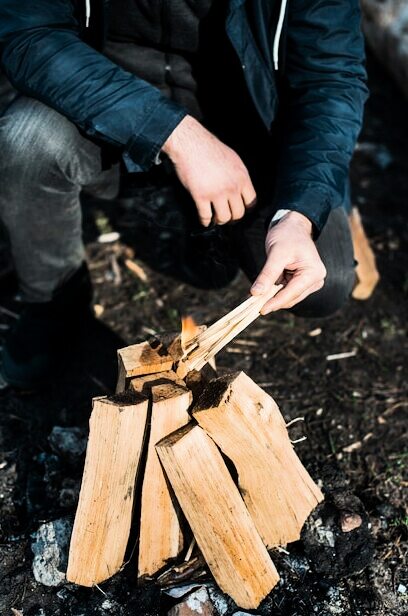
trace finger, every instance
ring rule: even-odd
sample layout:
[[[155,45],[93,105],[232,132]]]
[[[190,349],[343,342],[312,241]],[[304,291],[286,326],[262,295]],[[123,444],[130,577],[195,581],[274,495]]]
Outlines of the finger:
[[[287,306],[287,308],[291,308],[295,305],[301,302],[310,295],[320,290],[324,285],[324,281],[317,283],[310,288],[308,289],[291,303]]]
[[[286,286],[273,298],[268,303],[268,312],[291,307],[299,301],[301,296],[306,295],[312,292],[312,288],[317,286],[321,282],[311,277],[310,273],[302,272],[292,278]],[[264,315],[264,306],[260,312]]]
[[[231,213],[232,220],[238,220],[242,218],[245,214],[245,206],[243,201],[240,195],[238,195],[233,197],[229,198],[229,205]]]
[[[201,223],[204,227],[208,227],[211,223],[213,214],[211,204],[209,201],[197,201],[196,206],[199,218]]]
[[[232,216],[228,201],[227,199],[221,199],[221,197],[218,201],[213,201],[213,205],[215,217],[215,221],[218,225],[222,225],[227,223],[231,220],[231,216]]]
[[[313,293],[321,289],[324,283],[319,283],[308,289],[291,303],[284,308],[289,309],[295,305],[301,302]],[[273,305],[272,300],[270,300],[262,307],[261,314],[265,316],[271,312],[276,311]]]
[[[257,200],[257,196],[251,180],[248,175],[247,180],[242,188],[241,192],[244,203],[246,208],[250,208],[255,206]]]
[[[283,274],[286,259],[275,254],[274,254],[272,259],[272,253],[270,253],[264,266],[251,288],[251,295],[262,295],[267,293],[277,282]]]

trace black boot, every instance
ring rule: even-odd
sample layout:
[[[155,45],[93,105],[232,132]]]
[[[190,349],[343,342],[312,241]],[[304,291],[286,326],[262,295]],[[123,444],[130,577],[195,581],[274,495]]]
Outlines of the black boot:
[[[13,387],[26,390],[34,389],[47,383],[61,363],[67,352],[78,337],[84,324],[91,316],[92,288],[88,269],[85,262],[70,279],[55,291],[53,299],[49,302],[39,303],[26,303],[18,320],[6,338],[2,353],[2,374],[6,382]]]

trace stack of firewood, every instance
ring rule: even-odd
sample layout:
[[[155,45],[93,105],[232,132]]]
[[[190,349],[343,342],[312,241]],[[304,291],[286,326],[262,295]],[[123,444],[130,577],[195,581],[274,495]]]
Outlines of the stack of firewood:
[[[262,299],[251,298],[208,329],[198,328],[191,335],[165,336],[119,350],[118,388],[115,396],[94,399],[83,479],[71,542],[67,575],[69,581],[86,586],[98,584],[115,574],[123,565],[134,511],[139,511],[138,580],[152,579],[186,552],[185,538],[193,536],[219,587],[245,609],[255,608],[280,580],[268,550],[299,539],[302,526],[312,510],[324,498],[294,452],[283,418],[274,400],[243,372],[216,377],[207,364],[220,349],[259,315]]]

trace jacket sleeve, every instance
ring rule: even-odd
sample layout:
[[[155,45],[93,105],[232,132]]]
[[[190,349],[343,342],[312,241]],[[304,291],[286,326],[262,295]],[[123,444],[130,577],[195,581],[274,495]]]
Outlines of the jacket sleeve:
[[[275,196],[275,206],[302,212],[313,222],[318,232],[322,229],[331,210],[344,203],[348,178],[349,165],[361,126],[364,103],[367,97],[366,76],[364,65],[364,45],[360,25],[359,0],[296,0],[289,3],[287,30],[286,64],[284,70],[284,79],[287,85],[289,102],[287,110],[283,110],[285,125]]]
[[[41,101],[60,112],[74,123],[88,135],[120,148],[127,167],[132,171],[145,171],[152,165],[164,142],[186,113],[181,107],[165,97],[154,87],[119,67],[81,40],[79,23],[74,11],[74,3],[69,0],[17,0],[0,0],[0,29],[1,61],[4,71],[17,90]]]

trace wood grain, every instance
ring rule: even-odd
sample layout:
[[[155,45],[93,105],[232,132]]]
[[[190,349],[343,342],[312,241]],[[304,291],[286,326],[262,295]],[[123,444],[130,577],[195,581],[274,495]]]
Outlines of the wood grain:
[[[192,401],[192,394],[184,385],[182,381],[164,381],[160,384],[155,384],[153,379],[151,389],[152,405],[150,434],[142,491],[138,570],[138,579],[152,576],[165,566],[169,561],[176,558],[183,548],[183,538],[180,523],[181,512],[166,478],[155,448],[157,442],[177,429],[185,425],[191,420],[188,411]],[[132,381],[133,388],[137,387],[137,378]]]
[[[148,409],[148,400],[144,396],[124,394],[122,402],[119,395],[112,400],[105,397],[94,399],[83,478],[70,546],[67,576],[67,581],[86,586],[92,586],[104,581],[116,573],[122,567],[130,530],[134,497],[134,489],[145,437]]]
[[[156,447],[158,453],[174,491],[208,565],[222,591],[230,595],[239,606],[253,610],[278,582],[279,577],[244,503],[227,469],[218,449],[212,440],[199,426],[189,424],[160,442]]]
[[[243,372],[232,375],[227,375],[210,381],[193,410],[193,416],[199,424],[211,437],[224,453],[234,464],[238,473],[239,487],[252,518],[267,548],[280,546],[299,539],[302,526],[313,509],[323,498],[321,492],[299,460],[290,441],[284,420],[274,400]]]
[[[133,377],[138,376],[157,373],[171,370],[173,365],[173,358],[169,353],[167,349],[162,342],[156,339],[152,339],[144,342],[126,347],[118,350],[118,378],[116,392],[119,393],[125,390],[128,380]]]

